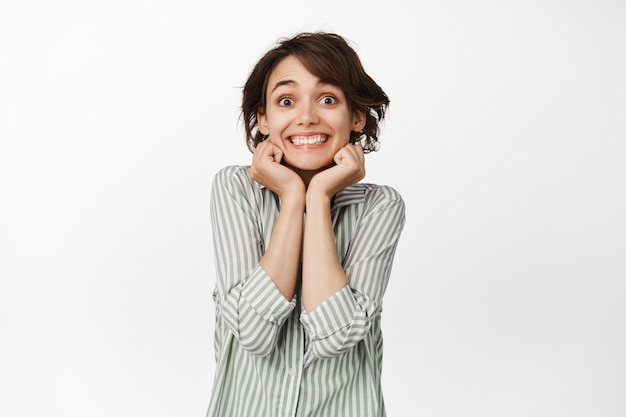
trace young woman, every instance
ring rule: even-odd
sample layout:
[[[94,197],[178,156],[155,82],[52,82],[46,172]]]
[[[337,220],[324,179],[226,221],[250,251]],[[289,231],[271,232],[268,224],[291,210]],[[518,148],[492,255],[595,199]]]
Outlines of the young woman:
[[[244,87],[242,110],[248,145],[253,152],[251,166],[229,166],[218,172],[213,182],[211,208],[217,278],[214,296],[216,307],[215,349],[217,365],[208,417],[285,417],[289,416],[362,417],[385,415],[381,384],[382,338],[380,324],[382,301],[392,267],[395,250],[404,222],[404,203],[399,194],[389,186],[360,183],[365,175],[365,153],[377,150],[379,126],[389,102],[385,92],[366,74],[356,53],[342,37],[332,33],[302,33],[280,42],[256,64]]]

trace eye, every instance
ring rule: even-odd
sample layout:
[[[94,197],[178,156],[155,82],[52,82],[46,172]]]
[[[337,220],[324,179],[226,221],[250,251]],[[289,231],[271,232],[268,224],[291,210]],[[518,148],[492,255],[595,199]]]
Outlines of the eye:
[[[323,104],[328,105],[332,105],[337,103],[337,98],[334,96],[330,95],[326,95],[319,101]]]
[[[293,104],[293,100],[291,98],[287,97],[283,97],[278,100],[278,104],[281,106],[285,107],[290,106]]]

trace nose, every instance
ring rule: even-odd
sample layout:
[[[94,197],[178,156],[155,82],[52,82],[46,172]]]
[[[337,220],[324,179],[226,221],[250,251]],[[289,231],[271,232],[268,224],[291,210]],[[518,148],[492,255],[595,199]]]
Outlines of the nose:
[[[299,110],[296,121],[298,125],[302,125],[306,126],[318,123],[318,117],[315,108],[314,104],[307,101],[300,103]]]

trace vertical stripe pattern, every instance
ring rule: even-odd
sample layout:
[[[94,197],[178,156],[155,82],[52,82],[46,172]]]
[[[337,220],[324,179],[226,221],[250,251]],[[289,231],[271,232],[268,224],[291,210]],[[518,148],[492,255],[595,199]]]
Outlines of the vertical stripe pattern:
[[[331,210],[338,254],[350,284],[331,296],[312,312],[306,313],[300,302],[300,285],[293,300],[285,299],[259,263],[270,238],[280,207],[276,194],[250,179],[248,166],[229,166],[216,173],[211,194],[211,214],[217,279],[213,297],[216,309],[215,340],[216,370],[207,417],[298,417],[321,416],[344,417],[383,417],[385,413],[381,384],[382,358],[382,336],[380,325],[383,298],[391,272],[395,251],[405,220],[405,208],[401,197],[392,187],[358,183],[346,188],[335,196]]]

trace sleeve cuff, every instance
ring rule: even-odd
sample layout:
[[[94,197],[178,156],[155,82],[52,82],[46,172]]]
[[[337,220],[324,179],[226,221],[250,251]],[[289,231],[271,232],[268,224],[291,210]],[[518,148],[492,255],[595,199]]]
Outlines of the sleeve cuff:
[[[345,286],[326,300],[310,313],[302,310],[300,320],[311,340],[317,340],[326,338],[351,324],[353,320],[354,314],[357,304],[352,294],[352,290],[349,286]]]

